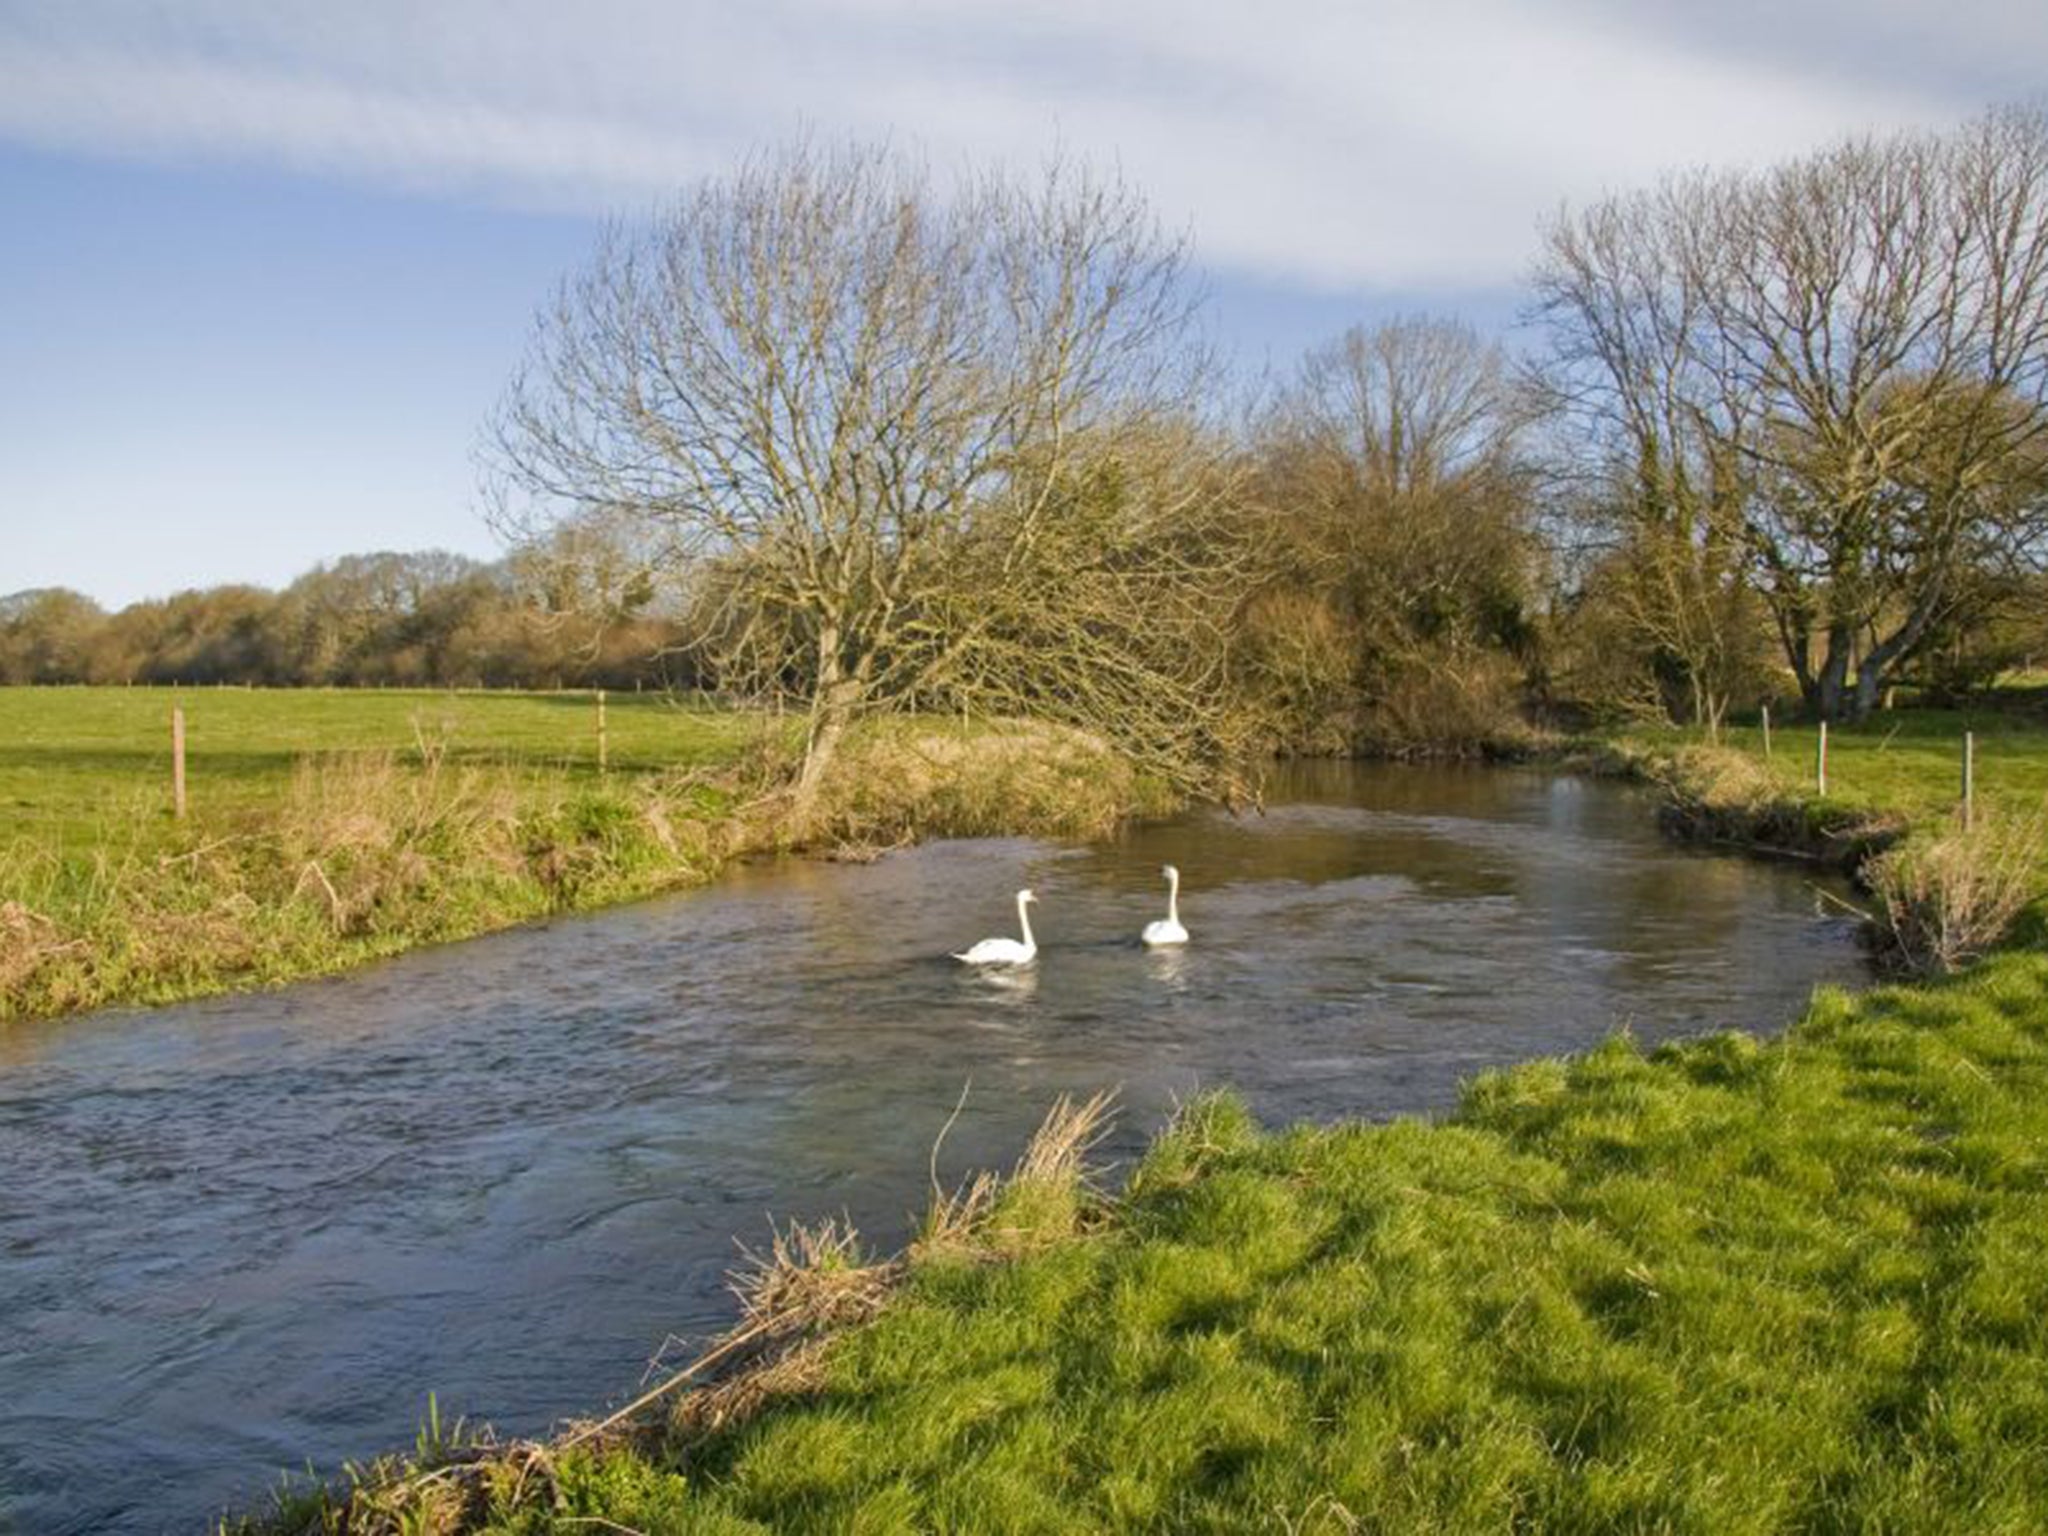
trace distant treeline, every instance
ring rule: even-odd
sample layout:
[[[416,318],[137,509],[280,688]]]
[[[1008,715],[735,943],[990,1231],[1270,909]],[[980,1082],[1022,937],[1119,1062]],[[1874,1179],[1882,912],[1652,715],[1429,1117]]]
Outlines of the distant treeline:
[[[1901,685],[1953,698],[2048,655],[2048,111],[1998,110],[1946,133],[1851,139],[1768,168],[1677,175],[1565,212],[1543,225],[1524,342],[1514,353],[1454,319],[1414,316],[1345,331],[1240,402],[1203,341],[1188,246],[1166,238],[1135,187],[1051,166],[1039,180],[992,176],[962,199],[889,146],[800,141],[702,186],[665,218],[608,236],[548,310],[484,437],[484,502],[515,555],[490,567],[447,554],[353,556],[275,592],[226,586],[105,613],[73,592],[0,599],[0,681],[543,686],[666,682],[792,701],[810,715],[801,790],[811,793],[850,723],[889,710],[1040,719],[1093,732],[1167,780],[1198,791],[1264,750],[1484,751],[1556,722],[1635,717],[1705,726],[1777,701],[1822,720],[1863,720]]]
[[[0,684],[205,684],[496,687],[686,685],[695,681],[686,660],[673,653],[674,625],[628,598],[605,604],[528,580],[517,559],[489,564],[443,551],[351,555],[318,567],[279,591],[239,583],[194,590],[109,611],[80,593],[59,587],[0,596]]]

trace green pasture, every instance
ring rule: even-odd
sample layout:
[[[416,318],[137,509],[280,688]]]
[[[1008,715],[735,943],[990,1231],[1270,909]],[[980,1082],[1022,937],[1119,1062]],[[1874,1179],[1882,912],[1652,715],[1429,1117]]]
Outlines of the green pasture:
[[[544,768],[594,780],[597,774],[597,712],[595,694],[414,690],[63,687],[0,689],[0,844],[21,839],[75,853],[139,819],[169,819],[172,801],[171,717],[174,705],[186,713],[189,815],[207,821],[261,812],[284,792],[300,758],[336,753],[391,752],[417,762],[436,752],[452,762]],[[624,775],[708,765],[730,757],[748,738],[759,717],[656,694],[612,694],[606,697],[607,758],[611,771]]]
[[[1961,800],[1963,746],[1966,733],[1974,737],[1975,791],[1978,809],[2028,816],[2048,806],[2048,697],[2037,703],[2031,694],[1972,709],[1940,710],[1922,708],[1881,711],[1862,723],[1828,727],[1827,798],[1846,806],[1900,813],[1917,826],[1933,828],[1954,815]],[[1791,792],[1815,793],[1819,730],[1812,724],[1773,722],[1767,756],[1762,723],[1753,721],[1723,728],[1719,742],[1765,765]],[[1652,747],[1704,742],[1703,732],[1647,729],[1627,733],[1627,739]]]
[[[911,836],[1033,831],[1054,835],[1097,835],[1162,796],[1097,740],[1024,722],[868,721],[844,741],[833,772],[801,817],[773,797],[800,746],[801,721],[651,694],[612,694],[605,702],[605,768],[600,772],[597,697],[580,693],[76,688],[0,690],[0,1023],[121,1003],[152,1003],[305,977],[567,910],[587,910],[701,882],[740,854],[824,843],[886,848]],[[189,814],[173,817],[171,710],[184,710]]]

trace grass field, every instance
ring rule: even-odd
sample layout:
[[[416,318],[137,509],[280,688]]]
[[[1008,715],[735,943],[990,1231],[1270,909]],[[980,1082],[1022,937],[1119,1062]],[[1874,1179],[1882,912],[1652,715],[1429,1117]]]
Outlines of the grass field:
[[[2048,699],[2029,693],[2017,696],[2020,702],[1967,710],[1906,709],[1879,712],[1861,724],[1832,726],[1829,731],[1827,797],[1841,806],[1900,813],[1917,824],[1931,827],[1952,815],[1960,801],[1963,733],[1975,734],[1975,790],[1980,809],[2030,815],[2048,803]],[[1765,758],[1760,724],[1730,726],[1721,733],[1721,744],[1763,763],[1788,790],[1809,796],[1814,792],[1818,730],[1812,725],[1773,724],[1770,755]],[[1627,740],[1664,748],[1701,742],[1699,732],[1641,730],[1627,733]]]
[[[1151,1149],[1116,1202],[1026,1182],[984,1204],[980,1222],[885,1269],[829,1248],[808,1275],[777,1275],[778,1298],[892,1295],[872,1322],[784,1355],[737,1418],[690,1410],[619,1441],[472,1455],[444,1437],[352,1510],[348,1532],[1232,1532],[2036,1532],[2048,1525],[2048,956],[2005,954],[1960,981],[1853,996],[1826,991],[1781,1041],[1722,1035],[1645,1054],[1619,1039],[1585,1056],[1482,1075],[1450,1120],[1260,1132],[1229,1098],[1198,1101]],[[337,1530],[338,1504],[313,1495],[251,1530]]]
[[[168,818],[171,806],[171,709],[182,704],[187,720],[188,792],[191,814],[202,819],[230,818],[277,805],[288,792],[296,764],[310,754],[372,751],[417,756],[423,745],[457,763],[499,766],[515,764],[596,780],[596,714],[593,694],[429,691],[79,688],[0,688],[0,842],[21,838],[87,851],[102,840],[110,816],[124,822],[139,814]],[[682,705],[661,694],[610,694],[606,706],[608,762],[620,774],[643,774],[713,765],[737,752],[755,722],[737,712]]]
[[[799,824],[775,795],[801,739],[797,719],[688,707],[656,695],[612,695],[606,709],[607,772],[598,772],[596,703],[592,695],[227,689],[169,690],[0,689],[0,1022],[124,1002],[157,1002],[297,978],[567,910],[592,908],[702,881],[737,854],[829,842],[874,846],[942,832],[1097,832],[1161,797],[1096,740],[1044,727],[899,720],[871,722],[842,746],[836,768]],[[189,816],[172,817],[170,713],[175,698],[186,712]]]
[[[1619,1040],[1573,1063],[1545,1062],[1480,1078],[1452,1122],[1258,1133],[1230,1102],[1203,1106],[1156,1146],[1106,1230],[1005,1266],[955,1260],[922,1267],[898,1306],[832,1356],[823,1382],[784,1409],[673,1457],[591,1469],[593,1484],[650,1489],[649,1469],[689,1478],[671,1529],[1506,1531],[2039,1530],[2048,1509],[2048,962],[2009,957],[1964,986],[1853,999],[1825,994],[1786,1042],[1765,1046],[1730,1035],[1645,1056]],[[649,1530],[665,1528],[660,1503],[597,1498],[589,1510]],[[509,1530],[574,1528],[554,1512]]]

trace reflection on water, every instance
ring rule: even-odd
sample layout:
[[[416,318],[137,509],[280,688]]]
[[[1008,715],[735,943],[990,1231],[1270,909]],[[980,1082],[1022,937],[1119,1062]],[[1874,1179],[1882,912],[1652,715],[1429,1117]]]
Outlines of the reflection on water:
[[[1646,1040],[1723,1025],[1769,1029],[1791,1016],[1813,982],[1861,974],[1847,931],[1820,915],[1803,871],[1675,851],[1658,841],[1643,803],[1617,787],[1531,773],[1318,764],[1289,773],[1264,816],[1204,814],[1088,849],[1006,839],[935,845],[864,866],[792,864],[745,869],[712,890],[409,957],[358,975],[269,994],[14,1031],[0,1049],[0,1531],[192,1530],[287,1466],[335,1463],[407,1440],[426,1399],[525,1432],[625,1392],[665,1336],[721,1325],[734,1236],[757,1239],[765,1216],[847,1212],[880,1242],[899,1239],[925,1191],[927,1153],[967,1081],[974,1087],[944,1156],[951,1171],[1006,1162],[1053,1095],[1121,1085],[1128,1153],[1178,1095],[1230,1083],[1270,1121],[1439,1109],[1482,1066],[1587,1046],[1621,1025]],[[1019,886],[1035,888],[1040,960],[1024,970],[962,968],[946,952],[1010,924]],[[1181,867],[1187,949],[1144,951],[1137,933],[1164,909],[1163,862]]]

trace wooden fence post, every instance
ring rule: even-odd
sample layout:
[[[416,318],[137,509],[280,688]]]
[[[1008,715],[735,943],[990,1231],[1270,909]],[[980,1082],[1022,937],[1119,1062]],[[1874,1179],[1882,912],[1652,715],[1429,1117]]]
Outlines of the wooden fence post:
[[[1974,732],[1966,731],[1963,738],[1961,790],[1962,800],[1962,816],[1963,826],[1966,831],[1972,827],[1974,816]]]
[[[1770,713],[1767,703],[1761,709],[1763,753],[1768,760],[1772,755],[1772,746]]]
[[[606,691],[600,687],[596,692],[597,759],[600,776],[608,773],[608,747],[606,709]]]
[[[174,815],[179,820],[185,819],[187,808],[186,775],[186,732],[184,710],[175,704],[172,713],[173,789]]]
[[[1816,758],[1816,775],[1817,793],[1822,796],[1827,795],[1827,765],[1828,725],[1824,718],[1819,724]]]

